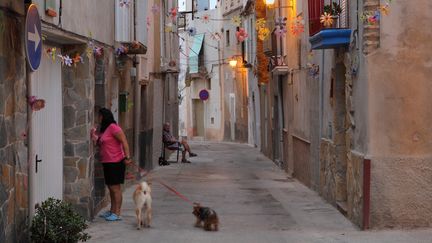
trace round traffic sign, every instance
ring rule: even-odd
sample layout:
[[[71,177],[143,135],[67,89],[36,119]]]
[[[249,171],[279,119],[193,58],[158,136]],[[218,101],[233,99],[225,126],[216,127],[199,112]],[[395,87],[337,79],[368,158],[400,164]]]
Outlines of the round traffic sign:
[[[209,92],[205,89],[204,89],[200,91],[199,94],[200,99],[204,101],[208,99],[209,97]]]
[[[31,4],[28,9],[26,18],[25,35],[25,43],[26,55],[28,63],[32,71],[37,70],[40,64],[41,60],[42,52],[41,23],[39,14],[37,8],[35,4]]]

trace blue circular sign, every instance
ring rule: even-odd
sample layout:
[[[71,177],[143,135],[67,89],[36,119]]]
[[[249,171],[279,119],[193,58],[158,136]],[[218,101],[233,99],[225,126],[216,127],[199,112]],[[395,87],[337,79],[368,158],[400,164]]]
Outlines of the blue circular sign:
[[[32,71],[36,71],[40,65],[42,54],[42,37],[40,16],[39,15],[38,10],[35,4],[31,4],[28,9],[26,18],[25,35],[26,55],[28,63]]]
[[[209,97],[209,92],[205,89],[204,89],[200,91],[199,94],[200,99],[204,101],[208,99]]]

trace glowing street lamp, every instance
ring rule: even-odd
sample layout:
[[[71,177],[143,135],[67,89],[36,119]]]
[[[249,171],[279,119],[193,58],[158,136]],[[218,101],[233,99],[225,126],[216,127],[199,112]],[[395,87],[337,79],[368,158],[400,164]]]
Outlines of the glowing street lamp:
[[[237,66],[237,60],[236,59],[233,59],[229,60],[229,65],[234,68],[235,67]]]
[[[268,5],[273,5],[275,2],[275,0],[265,0],[265,3]]]

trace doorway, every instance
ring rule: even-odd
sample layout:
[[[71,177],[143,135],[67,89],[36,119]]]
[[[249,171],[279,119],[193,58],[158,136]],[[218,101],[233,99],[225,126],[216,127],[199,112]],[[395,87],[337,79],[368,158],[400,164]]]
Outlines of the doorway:
[[[45,107],[38,111],[32,113],[30,138],[31,148],[29,155],[31,160],[30,167],[30,215],[34,215],[34,204],[44,201],[50,197],[59,199],[63,199],[63,115],[61,63],[56,58],[55,62],[48,58],[42,58],[40,68],[31,74],[31,94],[39,99],[45,99]]]
[[[193,99],[193,113],[192,111],[193,117],[193,132],[195,137],[200,137],[204,138],[204,104],[202,100],[198,99]]]

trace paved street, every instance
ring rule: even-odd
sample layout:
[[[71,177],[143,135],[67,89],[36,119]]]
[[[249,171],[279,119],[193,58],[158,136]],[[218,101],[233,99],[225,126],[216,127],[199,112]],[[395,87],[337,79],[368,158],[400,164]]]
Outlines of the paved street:
[[[157,168],[148,178],[161,179],[175,188],[191,200],[211,207],[218,212],[221,224],[219,232],[206,232],[193,226],[194,222],[191,206],[170,192],[157,182],[153,181],[153,216],[152,227],[148,229],[136,230],[134,206],[131,198],[134,186],[124,192],[123,221],[117,222],[107,222],[99,217],[94,220],[88,231],[92,237],[91,242],[233,242],[237,243],[246,242],[393,242],[432,242],[432,230],[400,231],[373,231],[363,232],[353,225],[334,208],[322,200],[317,193],[290,178],[254,148],[244,145],[225,143],[202,143],[201,145],[192,144],[194,150],[199,156],[191,159],[192,164],[174,164],[170,166]]]

